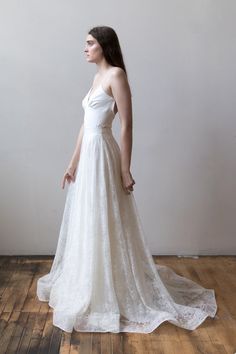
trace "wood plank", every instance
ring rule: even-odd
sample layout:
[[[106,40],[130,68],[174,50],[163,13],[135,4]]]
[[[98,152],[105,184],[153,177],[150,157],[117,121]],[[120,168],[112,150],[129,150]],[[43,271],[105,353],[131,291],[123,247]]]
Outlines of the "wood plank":
[[[28,352],[28,350],[30,343],[31,337],[33,330],[34,325],[36,318],[36,313],[29,313],[28,316],[27,321],[25,325],[24,330],[22,333],[18,347],[18,352],[21,352],[19,353],[24,354]]]
[[[7,349],[10,344],[11,337],[14,331],[16,325],[16,321],[17,321],[20,315],[20,312],[16,311],[18,312],[12,312],[6,325],[1,335],[0,340],[0,353],[6,353],[7,351]]]
[[[133,333],[131,333],[130,338],[131,336],[130,341],[132,349],[133,352],[137,354],[148,353],[148,349],[145,344],[144,339],[145,334]]]
[[[60,352],[58,353],[63,354],[72,354],[73,352],[73,348],[71,346],[71,338],[72,334],[64,331],[62,331],[62,336],[61,341]],[[79,353],[79,349],[78,351],[75,353]],[[71,347],[71,352],[70,350]]]
[[[123,354],[124,352],[124,333],[120,332],[122,333],[112,333],[110,334],[111,348],[111,354]]]
[[[69,338],[67,338],[67,351],[69,347],[69,353],[72,354],[80,353],[81,352],[80,348],[80,344],[82,339],[82,334],[80,332],[74,331],[70,334],[70,345],[68,347],[68,340]],[[65,352],[66,348],[66,346],[64,349]],[[64,333],[66,333],[65,331]]]
[[[53,353],[58,354],[60,350],[60,346],[62,334],[62,330],[59,328],[55,326],[53,326],[52,336],[51,337],[49,349],[49,353]]]
[[[28,353],[30,354],[38,351],[39,346],[41,341],[42,335],[43,337],[43,332],[47,317],[47,312],[44,311],[44,309],[40,310],[36,315],[36,318],[34,324],[32,333],[31,338],[28,349]]]
[[[0,340],[2,335],[4,331],[4,330],[7,325],[9,319],[11,315],[11,313],[7,312],[2,312],[0,318]]]
[[[11,336],[9,345],[7,349],[10,353],[15,353],[19,345],[24,329],[26,324],[28,320],[28,313],[24,313],[20,312],[19,318],[16,321],[15,329],[14,330]]]
[[[101,333],[97,332],[98,333],[92,333],[92,345],[91,354],[100,354],[101,352]]]
[[[124,353],[132,354],[136,354],[135,351],[134,347],[133,346],[132,339],[133,333],[123,332],[122,338],[123,336],[123,343],[122,341],[123,347],[122,349]]]
[[[92,333],[88,332],[81,332],[81,339],[80,343],[79,352],[81,354],[91,354],[92,352]]]
[[[108,332],[109,333],[102,333],[100,334],[101,338],[101,353],[104,354],[111,354],[112,352],[112,346],[111,342],[112,334]],[[118,352],[117,354],[119,353],[120,354],[118,350]]]
[[[50,347],[51,339],[51,338],[53,334],[53,323],[52,325],[53,313],[49,311],[47,313],[46,320],[40,342],[39,346],[38,351],[39,354],[44,354],[48,352]]]

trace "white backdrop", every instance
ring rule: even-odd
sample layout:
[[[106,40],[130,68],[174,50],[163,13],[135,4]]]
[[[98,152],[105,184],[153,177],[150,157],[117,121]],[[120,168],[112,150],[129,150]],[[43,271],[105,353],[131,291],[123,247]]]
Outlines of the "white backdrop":
[[[133,147],[131,171],[136,182],[134,193],[145,232],[152,254],[176,254],[180,255],[200,254],[235,254],[236,250],[236,124],[235,113],[236,45],[236,2],[228,0],[180,0],[112,1],[104,0],[89,2],[58,0],[4,1],[0,0],[0,107],[1,121],[0,144],[1,177],[0,194],[0,254],[55,254],[67,189],[61,190],[62,177],[72,155],[83,118],[81,102],[91,85],[96,68],[95,64],[87,63],[83,52],[87,30],[96,25],[110,25],[117,31],[123,52],[133,96]],[[117,113],[113,127],[114,134],[119,142],[119,117]]]

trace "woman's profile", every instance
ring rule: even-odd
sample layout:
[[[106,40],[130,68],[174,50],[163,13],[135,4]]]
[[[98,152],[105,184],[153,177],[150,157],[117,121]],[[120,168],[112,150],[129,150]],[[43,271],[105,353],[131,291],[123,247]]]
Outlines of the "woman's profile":
[[[155,264],[146,242],[141,222],[133,193],[135,182],[130,170],[132,146],[132,104],[130,87],[118,37],[114,29],[107,26],[96,26],[87,33],[85,51],[87,62],[97,64],[97,72],[91,87],[82,102],[84,117],[74,152],[62,179],[62,188],[68,183],[67,196],[55,256],[49,273],[38,279],[37,286],[37,295],[40,301],[47,301],[53,309],[53,324],[67,332],[77,331],[96,332],[126,332],[149,333],[156,329],[162,322],[167,321],[177,326],[190,330],[197,328],[208,316],[214,317],[217,309],[214,290],[205,288],[189,279],[178,275],[169,267]],[[117,113],[119,114],[121,129],[119,146],[112,133],[112,123]]]

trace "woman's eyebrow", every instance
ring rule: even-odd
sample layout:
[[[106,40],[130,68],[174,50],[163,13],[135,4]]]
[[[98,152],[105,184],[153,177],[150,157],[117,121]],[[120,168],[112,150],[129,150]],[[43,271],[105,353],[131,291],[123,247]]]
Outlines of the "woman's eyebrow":
[[[93,42],[93,40],[88,40],[85,42],[90,43],[88,42]]]

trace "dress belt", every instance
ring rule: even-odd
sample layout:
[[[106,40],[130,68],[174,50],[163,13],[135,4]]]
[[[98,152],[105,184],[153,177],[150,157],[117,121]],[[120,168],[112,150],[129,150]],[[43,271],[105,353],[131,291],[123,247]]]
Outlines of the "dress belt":
[[[109,133],[107,134],[112,134],[112,128],[107,126],[102,126],[104,127],[84,127],[84,134],[89,134],[87,135],[94,134],[101,134],[105,133],[105,134]]]

